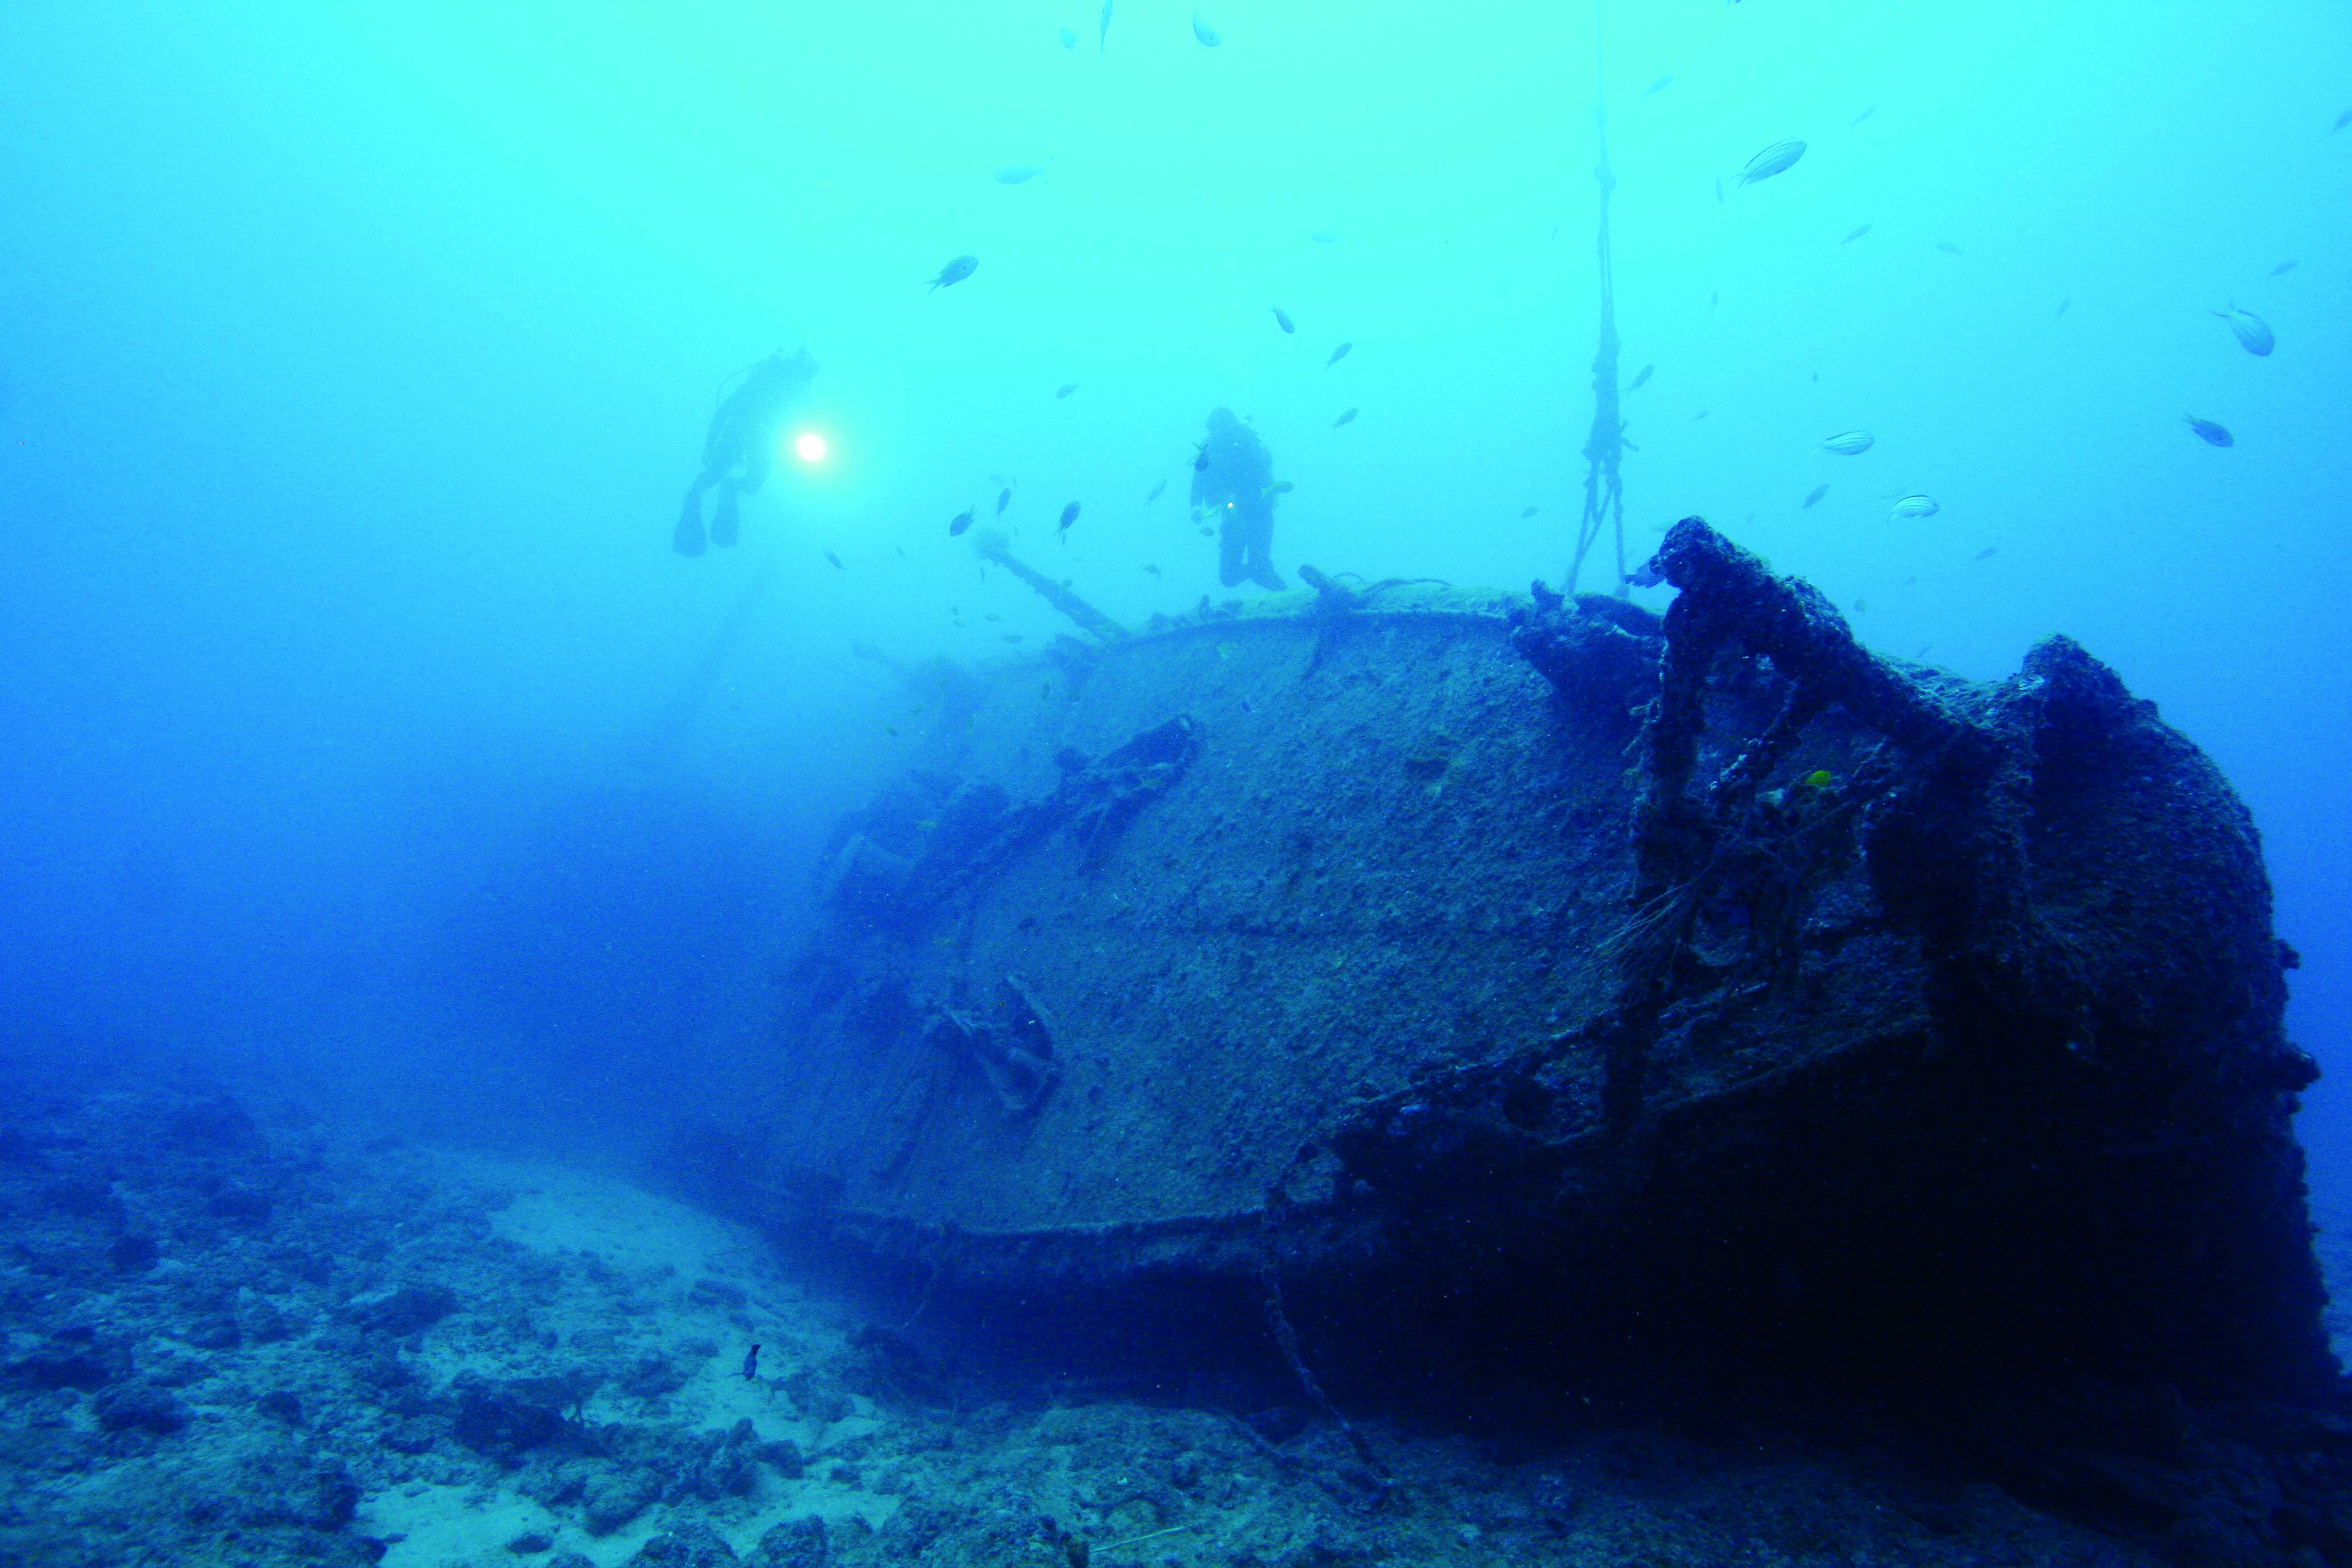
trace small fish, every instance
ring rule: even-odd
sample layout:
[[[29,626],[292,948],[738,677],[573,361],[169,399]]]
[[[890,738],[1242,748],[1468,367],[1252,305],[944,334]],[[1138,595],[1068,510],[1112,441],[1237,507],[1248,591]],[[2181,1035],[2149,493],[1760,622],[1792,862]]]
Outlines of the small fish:
[[[1867,605],[1865,600],[1859,598],[1853,602],[1853,608],[1856,613],[1867,613]]]
[[[1988,546],[1977,552],[1973,558],[1976,561],[1980,562],[1990,559],[1998,553],[1998,546]]]
[[[982,619],[986,622],[992,623],[1001,621],[1001,616],[996,613],[984,613]]]
[[[2263,320],[2251,311],[2232,307],[2229,310],[2209,312],[2226,321],[2241,346],[2255,356],[2268,356],[2274,351],[2275,340],[2273,331]]]
[[[976,258],[971,255],[961,255],[952,258],[943,266],[937,277],[931,280],[929,291],[954,285],[971,276],[978,265]]]
[[[1041,700],[1050,700],[1052,693],[1051,681],[1045,681],[1041,688]]]
[[[2330,129],[2330,133],[2342,131],[2348,125],[2352,125],[2352,109],[2347,109],[2338,115]]]
[[[1192,464],[1193,469],[1197,472],[1205,472],[1209,465],[1209,458],[1206,450],[1206,441],[1196,444],[1195,456]]]
[[[824,552],[825,559],[836,569],[845,570],[842,562],[835,552],[829,550]]]
[[[1961,257],[1964,253],[1961,248],[1951,241],[1938,241],[1933,247],[1938,251],[1955,257]]]
[[[1202,525],[1197,531],[1203,537],[1210,537],[1213,536],[1215,530],[1208,525]]]
[[[2234,446],[2234,438],[2231,431],[2220,424],[2190,416],[2184,416],[2186,422],[2198,437],[2211,446],[2218,447],[2230,447]]]
[[[1156,500],[1167,489],[1167,479],[1161,479],[1154,483],[1144,498],[1144,503],[1148,505]]]
[[[999,169],[993,176],[997,183],[1007,185],[1015,185],[1026,183],[1044,172],[1045,164],[1007,165]]]
[[[1334,428],[1343,426],[1353,421],[1357,416],[1359,410],[1351,406],[1341,413],[1334,421]]]
[[[948,531],[950,537],[961,536],[974,522],[974,509],[968,508],[950,520]]]
[[[1912,494],[1898,500],[1890,510],[1890,518],[1895,520],[1915,520],[1935,515],[1941,510],[1938,502],[1924,494]]]
[[[1840,242],[1842,246],[1849,244],[1871,233],[1873,226],[1867,222],[1857,226],[1842,238]]]
[[[1638,389],[1648,382],[1654,371],[1654,363],[1644,365],[1635,375],[1625,390],[1629,392]]]
[[[753,1343],[745,1356],[740,1375],[746,1381],[756,1380],[759,1353],[761,1346],[758,1343]]]
[[[1719,205],[1725,202],[1725,193],[1721,175],[1717,175],[1713,183],[1715,198]]]
[[[1818,485],[1805,496],[1801,504],[1801,509],[1811,509],[1824,498],[1830,487],[1827,481]]]
[[[1691,422],[1697,422],[1706,419],[1712,410],[1703,409],[1691,416]]]
[[[1157,577],[1163,576],[1161,569],[1155,564],[1146,563],[1140,568],[1145,572]]]
[[[1066,26],[1057,29],[1057,37],[1063,47],[1066,50],[1074,50],[1076,41],[1076,37],[1074,31]]]
[[[2271,270],[2270,275],[2274,277],[2283,275],[2295,268],[2300,264],[2294,259],[2287,259],[2278,263]]]
[[[1080,502],[1074,500],[1066,505],[1060,515],[1056,531],[1065,535],[1076,520],[1080,512]]]
[[[1332,231],[1318,230],[1311,232],[1309,236],[1310,240],[1317,244],[1329,245],[1339,243],[1339,237]]]
[[[1265,488],[1263,493],[1267,499],[1276,498],[1291,492],[1295,488],[1294,482],[1286,479],[1276,481]]]
[[[1058,386],[1055,393],[1055,396],[1057,400],[1066,399],[1073,394],[1077,388],[1079,384],[1070,383]]]
[[[1213,48],[1219,47],[1222,41],[1221,35],[1204,22],[1196,10],[1192,16],[1192,29],[1196,39],[1202,47]]]
[[[1867,431],[1853,430],[1834,435],[1824,439],[1822,445],[1823,449],[1833,454],[1844,456],[1859,455],[1870,449],[1874,444],[1874,437]]]
[[[1716,310],[1719,303],[1719,290],[1710,292],[1710,311]]]
[[[1670,74],[1659,78],[1645,89],[1643,96],[1653,96],[1667,88],[1674,79]]]
[[[1000,634],[1002,640],[1009,644],[1017,644],[1024,640],[1023,635],[1015,633]]]
[[[1799,782],[1804,787],[1814,789],[1825,788],[1833,782],[1833,774],[1827,769],[1817,769],[1803,776]]]
[[[2063,318],[2071,306],[2071,296],[2061,300],[2053,319]]]
[[[1009,487],[1002,489],[996,502],[995,515],[1001,517],[1009,505],[1013,492]]]
[[[1523,509],[1519,516],[1521,520],[1526,520],[1533,517],[1538,514],[1539,507],[1531,505]]]
[[[1327,360],[1327,369],[1338,363],[1351,352],[1352,345],[1351,342],[1343,342],[1333,350]]]
[[[1107,37],[1113,13],[1113,0],[1104,0],[1099,16],[1098,27],[1098,58],[1107,52]]]
[[[1291,318],[1279,307],[1272,307],[1272,313],[1282,332],[1288,335],[1296,331]]]
[[[1849,124],[1856,127],[1874,115],[1877,106],[1874,104],[1864,109]]]
[[[1752,157],[1740,174],[1738,184],[1743,186],[1768,179],[1786,171],[1796,163],[1807,152],[1807,144],[1801,140],[1790,139],[1772,144]]]

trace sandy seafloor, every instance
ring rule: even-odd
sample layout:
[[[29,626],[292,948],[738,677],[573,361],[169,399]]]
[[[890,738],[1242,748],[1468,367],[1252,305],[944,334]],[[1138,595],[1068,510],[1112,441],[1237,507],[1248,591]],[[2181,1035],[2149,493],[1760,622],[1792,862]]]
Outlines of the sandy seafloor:
[[[2158,1561],[2146,1549],[2032,1510],[1991,1483],[1938,1477],[1897,1453],[1833,1453],[1795,1441],[1706,1442],[1604,1424],[1536,1446],[1360,1421],[1384,1478],[1312,1412],[1140,1400],[1118,1385],[1031,1383],[919,1348],[908,1327],[799,1279],[759,1237],[605,1173],[344,1135],[292,1111],[256,1112],[216,1089],[0,1074],[0,1564],[859,1564],[1323,1568],[1359,1564],[2139,1564]]]

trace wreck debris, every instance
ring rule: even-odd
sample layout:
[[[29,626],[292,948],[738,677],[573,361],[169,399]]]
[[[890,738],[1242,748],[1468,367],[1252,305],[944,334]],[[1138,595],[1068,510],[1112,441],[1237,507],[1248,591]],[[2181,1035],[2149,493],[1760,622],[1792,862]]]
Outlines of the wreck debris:
[[[914,868],[914,862],[872,842],[864,833],[852,834],[820,876],[820,897],[824,903],[872,916],[888,913],[907,887]]]
[[[995,1012],[1000,1022],[981,1019],[944,1004],[935,1009],[924,1036],[929,1043],[964,1058],[982,1073],[1007,1117],[1019,1121],[1034,1116],[1059,1082],[1061,1072],[1055,1056],[1051,1027],[1020,976],[1009,973],[1000,982]]]
[[[1297,568],[1298,575],[1318,592],[1318,610],[1326,614],[1342,614],[1360,608],[1364,601],[1361,595],[1343,586],[1311,564],[1302,563]]]
[[[1001,530],[988,529],[974,534],[974,546],[983,559],[1004,567],[1081,627],[1106,644],[1118,642],[1127,636],[1126,630],[1066,587],[1030,567],[1010,552],[1008,537]]]

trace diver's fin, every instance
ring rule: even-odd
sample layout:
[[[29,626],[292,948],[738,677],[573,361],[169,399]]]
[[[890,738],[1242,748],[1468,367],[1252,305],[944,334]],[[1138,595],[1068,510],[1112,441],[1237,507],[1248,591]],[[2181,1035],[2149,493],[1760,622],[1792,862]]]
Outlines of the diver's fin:
[[[732,484],[722,486],[719,497],[714,508],[710,524],[711,542],[723,548],[732,548],[738,542],[740,521],[738,492]]]
[[[705,533],[700,513],[699,490],[689,492],[681,509],[673,534],[673,549],[678,554],[690,557],[704,554],[706,547]]]

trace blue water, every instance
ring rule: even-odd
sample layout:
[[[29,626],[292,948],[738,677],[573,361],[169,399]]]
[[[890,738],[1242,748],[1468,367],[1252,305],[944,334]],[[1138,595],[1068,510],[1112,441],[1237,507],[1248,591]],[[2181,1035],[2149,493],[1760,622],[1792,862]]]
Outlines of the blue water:
[[[1588,7],[1222,3],[1200,15],[1161,0],[1052,5],[650,7],[577,1],[558,6],[11,5],[0,20],[0,1015],[14,1036],[79,1052],[155,1044],[443,1125],[593,1124],[623,1140],[677,1106],[726,1098],[759,1023],[759,974],[797,929],[809,846],[886,772],[902,688],[852,647],[982,659],[1058,629],[1050,610],[947,537],[948,519],[1010,485],[1015,546],[1129,622],[1215,594],[1215,547],[1184,516],[1191,446],[1213,405],[1250,416],[1284,478],[1276,563],[1515,586],[1562,575],[1571,546],[1595,323],[1594,19]],[[2352,12],[2335,5],[2095,6],[1678,0],[1605,15],[1618,317],[1627,394],[1630,550],[1693,511],[1832,595],[1874,647],[1991,678],[2051,632],[2074,636],[2221,763],[2264,832],[2282,936],[2301,951],[2290,1029],[2326,1068],[2301,1122],[2324,1195],[2351,1200],[2352,714],[2342,688],[2352,483]],[[822,366],[790,432],[825,438],[823,461],[782,460],[731,552],[674,556],[668,530],[724,378],[780,345]],[[1788,137],[1808,149],[1786,173],[1740,187],[1748,158]],[[2251,355],[2215,310],[2259,312],[2278,347]],[[1819,444],[1856,428],[1876,443],[1851,458]],[[2230,449],[2199,441],[2184,415],[2226,425]],[[970,279],[929,291],[945,262],[971,254]]]

